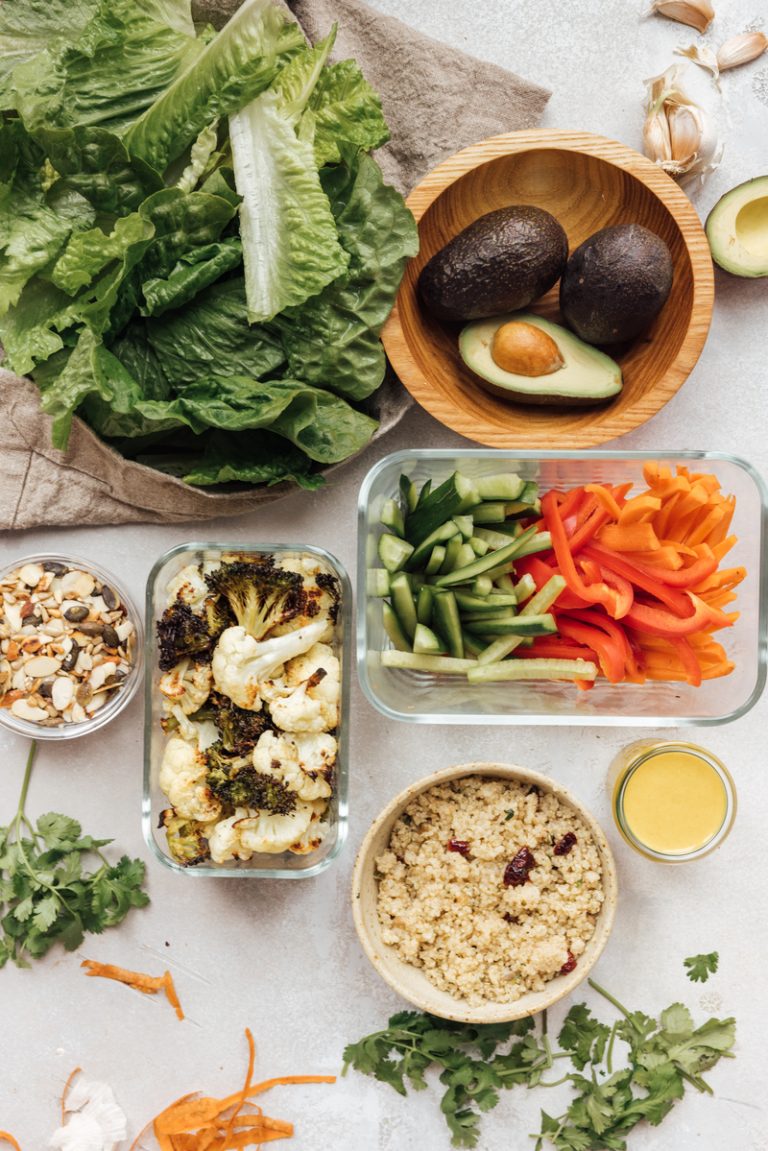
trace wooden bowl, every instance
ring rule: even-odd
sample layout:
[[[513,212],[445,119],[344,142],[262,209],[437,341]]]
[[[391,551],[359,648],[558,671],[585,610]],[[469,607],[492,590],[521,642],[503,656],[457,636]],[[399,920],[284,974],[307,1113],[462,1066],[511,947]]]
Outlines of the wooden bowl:
[[[358,852],[353,874],[352,897],[355,927],[366,955],[383,979],[401,996],[420,1010],[448,1019],[474,1024],[503,1022],[528,1017],[549,1007],[574,990],[588,975],[605,947],[613,925],[618,893],[617,875],[612,853],[602,830],[590,813],[564,788],[548,777],[515,765],[477,762],[444,769],[410,786],[391,801],[372,824]],[[377,909],[377,885],[375,877],[375,860],[387,849],[393,825],[414,796],[440,783],[472,775],[488,776],[537,786],[541,792],[551,793],[574,810],[589,831],[598,849],[603,873],[604,902],[596,921],[595,930],[573,972],[550,979],[543,991],[528,991],[513,1003],[485,1003],[477,1007],[434,986],[421,969],[407,963],[390,947],[382,941]]]
[[[479,443],[496,448],[584,448],[631,431],[654,415],[682,385],[698,359],[709,329],[714,293],[713,268],[706,236],[693,206],[674,181],[643,156],[619,143],[588,133],[536,130],[495,136],[465,149],[441,163],[406,198],[419,226],[420,254],[409,262],[394,308],[381,336],[391,365],[413,397],[440,422]],[[638,222],[660,236],[671,250],[675,273],[669,298],[650,328],[628,346],[607,351],[621,364],[625,383],[622,392],[610,403],[582,409],[557,406],[530,406],[501,399],[485,391],[460,358],[457,338],[462,325],[439,322],[421,305],[416,292],[419,273],[430,257],[478,216],[512,204],[532,204],[551,212],[566,229],[571,251],[600,228],[621,223]],[[557,285],[529,309],[560,322]]]

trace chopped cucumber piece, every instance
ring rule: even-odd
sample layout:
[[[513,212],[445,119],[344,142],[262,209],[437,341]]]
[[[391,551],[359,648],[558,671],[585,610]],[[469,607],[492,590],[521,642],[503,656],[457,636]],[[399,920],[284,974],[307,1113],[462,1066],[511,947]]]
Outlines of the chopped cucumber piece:
[[[368,596],[377,597],[381,597],[389,595],[390,581],[390,576],[388,570],[381,568],[369,568],[366,573],[366,591]]]
[[[495,550],[505,547],[510,543],[510,534],[479,526],[476,530],[476,535],[487,544],[488,549]]]
[[[456,472],[442,484],[424,497],[423,491],[416,509],[406,517],[406,537],[415,545],[420,544],[439,526],[452,516],[465,513],[481,501],[474,482]]]
[[[511,519],[541,514],[541,505],[538,499],[528,502],[520,499],[506,504],[506,513],[507,519]]]
[[[553,680],[594,680],[597,675],[597,668],[594,663],[579,659],[575,660],[559,659],[529,659],[525,658],[481,665],[475,664],[467,670],[467,679],[473,683],[538,679]]]
[[[493,582],[487,575],[483,575],[476,578],[472,587],[472,594],[483,597],[489,595],[493,590]]]
[[[431,623],[433,595],[433,589],[425,583],[419,590],[417,598],[416,607],[417,622],[427,626]]]
[[[520,611],[518,620],[531,616],[539,615],[549,610],[565,586],[565,579],[559,575],[553,575],[540,590],[527,601]],[[478,657],[478,662],[484,665],[492,663],[505,659],[521,642],[520,637],[514,635],[501,638],[488,646]]]
[[[402,651],[386,650],[381,653],[381,662],[384,667],[430,672],[435,674],[466,675],[469,669],[476,666],[476,661],[468,659],[459,659],[441,655],[419,654]]]
[[[540,504],[539,497],[539,492],[537,483],[533,481],[529,481],[525,483],[523,490],[517,498],[531,505]]]
[[[481,504],[473,510],[473,516],[475,525],[482,524],[489,524],[502,523],[505,518],[505,506],[503,502],[487,502]]]
[[[476,553],[471,545],[467,542],[462,544],[456,556],[454,567],[463,567],[473,562],[476,557]]]
[[[384,601],[382,605],[383,615],[383,623],[386,634],[396,649],[402,652],[411,652],[411,645],[403,630],[399,620],[395,612],[389,603]]]
[[[537,552],[550,550],[552,546],[551,536],[549,532],[544,531],[535,534],[523,542],[515,557],[519,559]],[[520,536],[518,540],[522,541],[524,537]]]
[[[449,591],[442,591],[434,595],[433,602],[433,621],[435,629],[447,644],[450,655],[461,659],[464,654],[461,625],[456,599],[453,593]]]
[[[439,544],[433,548],[428,561],[425,567],[425,574],[428,576],[436,575],[440,570],[444,562],[446,553],[446,547]]]
[[[462,631],[462,638],[465,656],[470,656],[476,658],[484,648],[484,644],[478,636],[474,636],[467,632]]]
[[[417,623],[415,630],[413,645],[413,652],[416,654],[430,654],[435,655],[446,652],[445,646],[439,637],[428,626]]]
[[[388,499],[384,503],[380,517],[381,524],[386,527],[397,536],[403,538],[405,534],[405,527],[403,514],[399,504],[393,499]]]
[[[412,640],[417,626],[417,616],[414,598],[412,581],[407,573],[401,571],[392,577],[390,585],[392,606],[399,620],[406,635]]]
[[[495,580],[495,587],[503,594],[517,595],[514,582],[509,574],[502,574]]]
[[[526,487],[526,482],[514,472],[485,476],[476,481],[477,488],[483,500],[517,500]]]
[[[384,533],[379,537],[378,553],[384,567],[391,573],[399,571],[413,554],[414,548],[410,543],[390,533]]]
[[[417,499],[417,507],[421,505],[428,497],[431,493],[432,487],[432,480],[430,477],[422,486]]]
[[[461,552],[463,546],[460,534],[458,532],[454,537],[447,542],[445,558],[441,568],[441,573],[448,573],[454,570],[457,565],[458,556]]]
[[[517,583],[513,585],[513,593],[517,596],[518,602],[522,602],[530,598],[536,591],[536,583],[532,576],[527,572]]]
[[[502,618],[479,617],[474,619],[464,616],[464,626],[467,631],[474,634],[511,636],[542,635],[554,634],[557,630],[554,618],[549,614],[523,616],[519,615]]]
[[[486,554],[489,549],[489,544],[478,536],[474,534],[468,542],[474,554],[479,557]]]
[[[457,590],[455,594],[457,604],[462,611],[478,613],[495,613],[502,609],[514,607],[517,602],[515,597],[511,595],[492,594],[484,597]]]
[[[403,474],[400,476],[399,487],[406,512],[413,512],[418,504],[419,492],[415,484],[410,478]]]
[[[472,537],[474,530],[474,523],[472,515],[459,515],[451,517],[461,533],[463,539],[468,541]]]
[[[435,582],[439,586],[451,586],[472,581],[481,575],[490,575],[493,569],[512,560],[519,552],[521,547],[527,539],[535,534],[535,529],[531,529],[517,540],[513,540],[505,547],[490,552],[485,556],[477,558],[472,564],[438,576]]]
[[[444,543],[454,537],[460,537],[459,529],[451,519],[438,526],[413,552],[408,565],[411,570],[421,567],[430,555],[435,545]]]

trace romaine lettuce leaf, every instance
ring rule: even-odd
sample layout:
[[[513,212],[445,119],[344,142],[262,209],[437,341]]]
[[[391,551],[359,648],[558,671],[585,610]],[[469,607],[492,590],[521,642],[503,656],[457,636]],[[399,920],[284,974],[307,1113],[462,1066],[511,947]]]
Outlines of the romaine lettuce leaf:
[[[295,128],[320,75],[333,41],[332,35],[315,48],[304,48],[283,70],[273,86],[229,119],[236,188],[242,199],[239,211],[249,320],[254,324],[269,320],[287,307],[299,305],[341,275],[347,267],[348,257],[340,243],[328,198],[322,188],[311,142],[299,138]]]
[[[323,476],[312,470],[313,464],[305,454],[283,438],[265,431],[243,433],[230,433],[210,432],[204,439],[205,447],[202,455],[196,462],[186,461],[184,478],[187,483],[204,486],[235,482],[272,485],[289,480],[306,489],[315,489],[323,484]]]
[[[10,99],[10,84],[4,91],[3,83],[16,66],[45,49],[54,50],[63,44],[75,42],[97,11],[99,0],[12,0],[12,3],[0,3],[0,107],[8,106]]]
[[[138,401],[135,409],[149,421],[174,419],[198,433],[210,427],[228,431],[268,428],[297,445],[312,459],[324,463],[338,462],[355,453],[370,439],[377,425],[375,420],[357,411],[340,398],[299,381],[289,379],[261,382],[240,375],[196,380],[172,401]]]
[[[35,137],[43,146],[53,169],[62,176],[63,185],[81,194],[98,212],[121,215],[136,209],[152,193],[164,188],[161,176],[142,161],[130,157],[122,142],[114,133],[100,127],[76,126],[74,128],[60,129],[41,128],[36,131]]]
[[[76,306],[70,298],[51,284],[39,278],[33,278],[24,288],[17,306],[10,309],[5,316],[0,317],[0,340],[5,354],[4,365],[22,376],[34,371],[37,382],[39,366],[65,347],[61,333],[71,329],[76,320]]]
[[[54,285],[72,296],[88,284],[114,260],[123,258],[129,248],[138,243],[150,240],[154,235],[154,225],[138,212],[116,219],[113,231],[108,235],[99,227],[71,236],[64,250],[51,271],[50,278]]]
[[[217,280],[225,273],[239,266],[242,260],[242,245],[238,237],[231,237],[217,243],[195,248],[191,251],[182,255],[167,275],[149,278],[141,285],[144,303],[140,308],[140,314],[150,316],[161,315],[170,310],[179,308],[196,297],[202,290]]]
[[[344,143],[369,151],[381,146],[389,139],[389,131],[384,120],[379,96],[364,78],[357,64],[350,59],[325,67],[320,76],[300,125],[300,134],[313,140],[317,167],[340,162]]]
[[[103,125],[120,131],[137,118],[168,86],[180,72],[185,71],[203,52],[205,41],[196,37],[190,13],[190,0],[101,0],[89,23],[54,42],[45,44],[42,51],[17,64],[4,85],[5,104],[11,101],[31,130],[42,126]]]
[[[204,49],[194,64],[175,80],[126,132],[125,142],[132,155],[142,159],[158,170],[163,170],[187,149],[206,126],[242,107],[267,88],[290,55],[305,43],[299,25],[287,19],[285,13],[269,0],[246,0],[224,27]]]
[[[269,327],[279,335],[287,356],[289,372],[318,386],[327,388],[358,401],[370,395],[383,381],[386,360],[378,336],[392,306],[407,258],[418,251],[418,236],[415,221],[396,190],[384,184],[378,164],[364,153],[349,154],[346,163],[322,170],[323,184],[332,205],[341,242],[349,256],[349,271],[299,308],[286,309]]]
[[[148,320],[144,327],[147,341],[157,357],[165,376],[176,388],[182,388],[202,377],[222,374],[224,370],[256,380],[276,372],[285,362],[285,356],[279,339],[261,326],[249,327],[242,279],[233,279],[218,283],[202,293],[181,311],[156,320]]]

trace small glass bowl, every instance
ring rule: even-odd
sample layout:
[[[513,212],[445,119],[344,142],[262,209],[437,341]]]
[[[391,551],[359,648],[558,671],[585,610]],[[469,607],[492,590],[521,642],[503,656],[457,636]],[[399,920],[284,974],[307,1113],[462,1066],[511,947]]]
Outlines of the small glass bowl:
[[[50,727],[16,717],[7,708],[0,708],[0,724],[15,733],[34,740],[64,740],[78,738],[91,734],[103,728],[125,709],[137,691],[143,671],[143,649],[144,641],[142,619],[121,582],[95,562],[70,555],[55,553],[42,553],[22,557],[0,569],[0,581],[26,564],[54,562],[65,564],[72,569],[81,570],[94,576],[101,584],[107,584],[116,591],[135,630],[132,665],[122,687],[88,720],[78,723],[64,723],[57,727]]]
[[[625,841],[648,859],[665,863],[683,863],[702,858],[718,848],[729,834],[735,820],[737,805],[735,784],[727,768],[715,755],[698,745],[683,741],[639,740],[622,749],[615,758],[609,771],[609,783],[612,793],[612,810],[617,827]],[[650,846],[633,830],[625,809],[627,790],[636,772],[656,756],[673,752],[683,752],[703,761],[717,777],[722,785],[725,804],[722,821],[717,829],[699,846],[688,851],[666,852]]]
[[[171,871],[193,877],[300,879],[312,877],[324,871],[339,854],[346,840],[348,827],[348,804],[349,720],[352,617],[352,593],[347,573],[338,560],[322,548],[303,544],[261,544],[191,542],[171,548],[157,560],[148,577],[146,599],[146,645],[144,763],[142,823],[145,840],[157,859]],[[160,721],[162,716],[159,669],[155,623],[167,606],[167,584],[187,565],[219,561],[226,552],[258,559],[270,554],[282,559],[309,556],[318,561],[338,579],[341,589],[341,601],[337,624],[337,640],[334,650],[341,662],[341,695],[340,720],[337,732],[338,752],[333,792],[328,811],[329,831],[317,849],[307,854],[259,854],[245,860],[185,866],[173,859],[168,850],[163,828],[160,824],[161,812],[169,806],[169,800],[159,787],[159,774],[165,743]]]
[[[372,704],[389,718],[416,723],[590,725],[673,727],[683,724],[714,725],[725,723],[744,715],[758,700],[765,686],[768,649],[768,565],[764,559],[768,507],[768,493],[759,474],[747,462],[725,454],[699,451],[657,452],[582,451],[574,452],[414,449],[391,454],[374,465],[361,484],[358,507],[357,659],[361,688]],[[732,530],[739,540],[726,560],[727,566],[744,565],[747,575],[738,588],[734,607],[740,614],[734,625],[719,635],[735,667],[730,675],[694,686],[687,683],[658,681],[613,685],[600,678],[589,692],[578,691],[569,682],[541,681],[470,684],[464,679],[382,666],[380,652],[391,645],[384,630],[381,600],[367,595],[366,572],[380,565],[376,547],[381,530],[380,517],[385,500],[397,497],[401,473],[420,486],[430,477],[436,487],[457,469],[472,479],[508,470],[537,483],[543,492],[552,487],[568,488],[589,483],[630,484],[643,488],[643,463],[653,460],[674,470],[677,465],[716,473],[724,492],[736,495]]]

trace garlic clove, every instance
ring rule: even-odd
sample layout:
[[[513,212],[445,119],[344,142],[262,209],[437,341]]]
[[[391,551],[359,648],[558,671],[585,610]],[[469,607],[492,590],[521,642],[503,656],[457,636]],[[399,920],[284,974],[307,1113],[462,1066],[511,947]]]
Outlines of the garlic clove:
[[[704,33],[714,18],[715,12],[708,0],[653,0],[650,11],[675,21],[695,28],[700,33]]]
[[[684,104],[670,107],[667,116],[671,141],[672,160],[686,168],[690,168],[697,158],[701,148],[703,133],[703,123],[701,114],[698,109]]]
[[[709,72],[716,78],[719,76],[719,70],[718,58],[712,50],[705,45],[701,45],[691,44],[688,48],[675,48],[675,54],[685,57]]]
[[[716,61],[720,71],[724,71],[755,60],[765,52],[768,47],[768,38],[763,32],[754,31],[740,34],[730,38],[718,49]]]
[[[644,124],[643,131],[643,146],[644,154],[658,164],[669,162],[672,158],[672,151],[669,127],[666,115],[662,112],[648,116]]]

